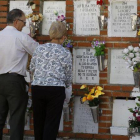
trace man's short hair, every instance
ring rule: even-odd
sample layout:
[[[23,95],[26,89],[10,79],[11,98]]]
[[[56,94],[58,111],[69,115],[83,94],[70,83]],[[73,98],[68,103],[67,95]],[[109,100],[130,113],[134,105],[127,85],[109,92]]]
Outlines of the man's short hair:
[[[50,39],[61,39],[62,37],[67,35],[66,24],[64,22],[56,21],[52,23],[49,31]]]
[[[14,9],[10,11],[7,16],[7,24],[9,24],[13,23],[13,21],[23,16],[24,14],[24,12],[22,10],[18,9]]]

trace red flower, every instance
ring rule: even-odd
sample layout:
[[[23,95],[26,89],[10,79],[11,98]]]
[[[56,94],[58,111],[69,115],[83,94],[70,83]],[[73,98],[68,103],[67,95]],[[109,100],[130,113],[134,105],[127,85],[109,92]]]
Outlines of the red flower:
[[[133,116],[136,117],[136,113],[133,113]]]
[[[102,5],[103,4],[103,0],[97,0],[97,5]]]
[[[137,118],[136,116],[137,121],[139,121],[140,123],[140,116],[138,116]]]

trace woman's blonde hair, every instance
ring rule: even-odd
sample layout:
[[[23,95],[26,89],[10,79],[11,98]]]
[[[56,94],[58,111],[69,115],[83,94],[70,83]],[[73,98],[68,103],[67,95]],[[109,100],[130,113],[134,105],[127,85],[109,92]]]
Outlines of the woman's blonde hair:
[[[49,31],[50,39],[61,39],[62,37],[67,35],[66,24],[64,22],[56,21],[52,23]]]

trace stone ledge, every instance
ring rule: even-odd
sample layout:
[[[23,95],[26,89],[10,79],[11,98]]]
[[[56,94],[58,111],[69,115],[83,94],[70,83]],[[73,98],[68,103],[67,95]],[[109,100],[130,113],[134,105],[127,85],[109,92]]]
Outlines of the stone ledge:
[[[55,139],[58,140],[93,140],[91,139],[71,139],[59,138]],[[24,139],[22,140],[35,140],[33,136],[24,136]],[[10,140],[10,137],[7,135],[3,135],[3,140]],[[94,140],[95,140],[95,139],[94,138]]]

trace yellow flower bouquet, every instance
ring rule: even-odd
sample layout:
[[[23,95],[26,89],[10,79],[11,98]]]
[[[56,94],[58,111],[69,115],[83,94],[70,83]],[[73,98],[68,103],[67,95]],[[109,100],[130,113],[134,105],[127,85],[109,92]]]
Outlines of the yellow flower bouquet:
[[[103,88],[99,86],[96,86],[90,89],[89,88],[87,85],[82,85],[80,88],[80,89],[85,91],[87,93],[83,94],[85,95],[81,97],[80,100],[82,104],[85,103],[87,103],[90,107],[97,106],[98,105],[100,101],[99,100],[99,96],[103,95],[106,93],[102,92]]]

